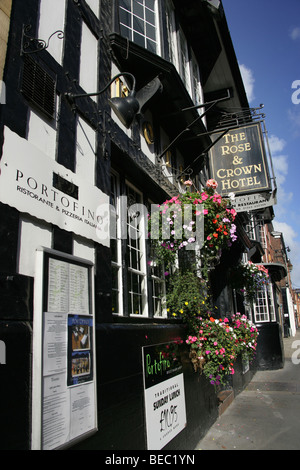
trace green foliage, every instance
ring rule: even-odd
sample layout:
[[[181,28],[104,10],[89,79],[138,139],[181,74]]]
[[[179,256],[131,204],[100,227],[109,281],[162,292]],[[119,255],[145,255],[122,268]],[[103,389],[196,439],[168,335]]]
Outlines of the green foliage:
[[[171,316],[181,318],[191,327],[192,327],[196,317],[200,315],[207,315],[211,307],[210,297],[208,291],[208,286],[207,281],[198,277],[197,274],[191,271],[178,271],[170,278],[167,294],[167,307],[168,311]]]

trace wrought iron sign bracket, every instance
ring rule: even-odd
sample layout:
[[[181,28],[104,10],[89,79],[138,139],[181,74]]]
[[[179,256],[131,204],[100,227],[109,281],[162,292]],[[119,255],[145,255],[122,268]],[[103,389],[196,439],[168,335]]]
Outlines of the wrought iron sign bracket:
[[[203,108],[207,106],[209,106],[207,109],[192,122],[182,131],[178,134],[175,138],[164,150],[158,157],[157,155],[157,160],[159,164],[161,163],[161,159],[165,153],[167,153],[170,148],[181,138],[181,136],[190,131],[191,127],[197,122],[203,118],[215,105],[223,101],[227,100],[231,98],[231,94],[229,89],[227,90],[227,94],[226,96],[213,101],[194,106],[182,109],[181,112],[184,112],[193,109]],[[212,133],[213,132],[209,132],[205,133],[200,135],[208,135]]]
[[[51,39],[55,36],[61,40],[64,38],[64,33],[62,30],[58,30],[51,34],[47,41],[29,36],[32,26],[27,24],[28,25],[23,25],[22,37],[21,48],[21,55],[26,54],[31,54],[39,52],[46,50],[49,46]]]

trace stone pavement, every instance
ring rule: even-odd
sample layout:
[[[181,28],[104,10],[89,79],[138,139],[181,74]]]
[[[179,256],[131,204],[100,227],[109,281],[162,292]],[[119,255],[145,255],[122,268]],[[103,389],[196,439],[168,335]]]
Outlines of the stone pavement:
[[[296,336],[284,339],[285,364],[283,369],[270,371],[257,371],[249,385],[235,398],[232,403],[213,425],[206,435],[198,444],[195,450],[300,450],[300,365],[291,361],[300,362],[300,330],[296,331]]]

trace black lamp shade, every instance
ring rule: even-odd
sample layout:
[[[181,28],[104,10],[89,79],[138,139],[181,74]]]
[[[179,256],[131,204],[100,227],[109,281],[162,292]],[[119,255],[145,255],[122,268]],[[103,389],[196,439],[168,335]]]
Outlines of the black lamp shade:
[[[108,101],[112,109],[117,116],[125,127],[129,129],[133,121],[135,116],[139,110],[139,102],[134,96],[130,95],[123,98],[117,98],[119,97],[109,99]]]

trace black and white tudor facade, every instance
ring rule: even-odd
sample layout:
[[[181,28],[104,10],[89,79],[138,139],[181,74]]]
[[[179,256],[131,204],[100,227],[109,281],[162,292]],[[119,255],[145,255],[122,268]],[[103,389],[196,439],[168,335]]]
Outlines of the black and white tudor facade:
[[[28,0],[13,0],[4,79],[6,86],[6,105],[1,105],[0,136],[2,155],[1,166],[0,293],[0,338],[5,342],[7,363],[0,368],[2,409],[1,422],[7,423],[0,439],[4,449],[30,449],[35,428],[32,372],[36,360],[32,355],[32,342],[35,335],[35,300],[38,288],[36,256],[39,248],[83,260],[93,267],[92,299],[94,315],[96,396],[97,427],[92,435],[78,443],[72,443],[73,448],[115,450],[147,449],[142,356],[142,347],[169,343],[184,336],[184,326],[176,319],[169,317],[162,301],[165,287],[163,274],[151,265],[143,221],[127,210],[137,204],[148,206],[161,203],[184,189],[183,180],[192,179],[196,189],[201,189],[210,176],[208,152],[213,143],[210,136],[228,108],[249,109],[246,96],[221,2],[207,0]],[[186,421],[184,429],[166,445],[166,449],[191,449],[214,421],[218,413],[218,401],[214,390],[203,377],[196,376],[187,358],[183,364],[185,392]],[[257,253],[243,227],[249,220],[243,213],[238,222],[239,241],[224,257],[212,277],[213,296],[223,317],[236,308],[227,282],[226,271],[247,252]],[[110,109],[110,97],[126,97],[132,91],[132,80],[124,75],[118,77],[106,91],[99,95],[69,100],[67,94],[90,94],[104,89],[111,78],[125,72],[135,76],[139,110],[128,129]],[[110,240],[97,232],[103,217],[100,208],[111,205],[115,214],[114,237]],[[243,374],[241,366],[234,379],[233,388],[239,392],[251,377],[251,370]],[[136,238],[123,235],[135,231]]]

